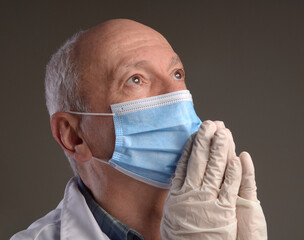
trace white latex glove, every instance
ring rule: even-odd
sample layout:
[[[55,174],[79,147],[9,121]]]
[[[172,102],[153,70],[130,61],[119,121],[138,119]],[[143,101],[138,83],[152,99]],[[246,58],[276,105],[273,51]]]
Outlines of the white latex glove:
[[[261,205],[257,198],[256,184],[255,180],[254,167],[252,160],[250,156],[247,152],[242,152],[239,157],[241,161],[242,167],[242,176],[241,185],[239,191],[239,196],[237,200],[237,211],[238,229],[237,240],[263,240],[267,239],[267,229],[266,222]]]
[[[261,205],[257,197],[257,189],[255,179],[255,175],[253,162],[248,152],[242,152],[239,156],[241,162],[242,168],[242,176],[241,183],[236,203],[237,227],[237,240],[267,240],[267,229],[266,222]],[[232,158],[236,156],[235,149],[235,144],[231,135],[228,153],[228,159]],[[222,122],[215,121],[218,129],[226,127]]]
[[[241,163],[239,158],[235,155],[230,154],[231,158],[227,160],[231,141],[232,137],[230,131],[224,127],[218,130],[216,124],[211,121],[205,121],[201,126],[194,140],[190,139],[187,144],[178,164],[167,199],[164,206],[163,215],[160,228],[161,234],[163,240],[181,240],[190,239],[194,240],[198,239],[203,240],[235,240],[237,235],[236,201],[241,181]]]

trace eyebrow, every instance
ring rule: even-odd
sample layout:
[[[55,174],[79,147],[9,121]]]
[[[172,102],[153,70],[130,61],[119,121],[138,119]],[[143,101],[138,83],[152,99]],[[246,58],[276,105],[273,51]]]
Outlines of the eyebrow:
[[[170,63],[168,67],[168,71],[173,67],[178,64],[181,64],[182,66],[182,63],[180,59],[177,55],[176,55],[172,57],[170,61]]]
[[[140,68],[146,65],[148,65],[149,61],[145,60],[140,60],[142,61],[139,61],[133,64],[128,65],[128,68],[130,66],[138,68]]]
[[[181,60],[180,59],[177,55],[176,55],[172,57],[169,64],[168,69],[169,70],[174,66],[178,64],[182,64]],[[132,67],[130,66],[134,67],[139,68],[149,64],[149,61],[145,60],[143,60],[133,63],[127,65],[127,67]]]

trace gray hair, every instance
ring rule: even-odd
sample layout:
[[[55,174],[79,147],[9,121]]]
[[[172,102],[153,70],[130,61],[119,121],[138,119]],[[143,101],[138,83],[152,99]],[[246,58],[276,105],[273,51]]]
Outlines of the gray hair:
[[[77,111],[84,112],[89,111],[88,107],[84,98],[81,93],[80,71],[78,62],[76,58],[73,58],[73,53],[80,36],[81,36],[87,31],[81,31],[75,34],[62,45],[52,56],[49,62],[46,67],[45,83],[45,87],[46,105],[50,116],[57,112],[72,111]],[[78,173],[75,160],[72,158],[65,152],[73,171],[76,176]]]

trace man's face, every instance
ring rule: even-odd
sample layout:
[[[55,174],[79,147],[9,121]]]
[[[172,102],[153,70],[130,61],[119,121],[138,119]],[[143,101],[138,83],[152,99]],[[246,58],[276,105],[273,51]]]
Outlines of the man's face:
[[[88,41],[83,41],[83,47],[79,54],[87,57],[81,57],[83,69],[83,77],[86,82],[84,86],[88,101],[92,112],[111,112],[110,105],[112,104],[144,98],[186,89],[186,87],[184,79],[185,75],[182,63],[167,41],[158,33],[147,27],[134,22],[123,22],[121,23],[111,23],[94,32],[88,36]],[[110,159],[114,150],[115,140],[115,135],[113,117],[91,117],[85,117],[82,126],[87,135],[86,139],[91,149],[93,156],[106,160]]]

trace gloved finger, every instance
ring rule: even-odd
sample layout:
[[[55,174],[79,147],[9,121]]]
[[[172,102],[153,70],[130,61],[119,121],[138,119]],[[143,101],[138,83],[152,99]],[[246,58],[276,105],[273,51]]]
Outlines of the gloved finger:
[[[228,207],[235,207],[236,203],[237,196],[238,194],[241,181],[242,171],[240,159],[238,157],[234,157],[234,158],[228,160],[227,168],[226,169],[225,174],[225,178],[220,190],[218,199],[221,206]]]
[[[235,145],[232,135],[233,134],[229,134],[229,146],[228,155],[228,159],[232,158],[236,156],[235,149]],[[225,128],[225,126],[224,122],[220,121],[216,120],[218,121],[214,121],[214,122],[216,125],[217,126],[217,130],[222,129],[220,128]]]
[[[184,148],[182,155],[179,160],[172,180],[171,187],[170,186],[171,191],[176,191],[180,190],[185,180],[186,173],[187,169],[188,160],[190,156],[192,150],[193,142],[197,133],[198,132],[194,132],[190,137]]]
[[[257,195],[257,190],[255,178],[255,174],[253,162],[250,155],[246,152],[242,152],[239,156],[241,162],[242,168],[242,176],[241,185],[239,191],[239,196],[245,199],[254,201],[258,202]]]
[[[228,135],[229,141],[228,158],[229,159],[230,159],[236,156],[235,149],[235,144],[233,139],[232,134],[230,134]],[[217,129],[218,130],[222,128],[225,128],[225,126],[224,122],[220,121],[214,121],[215,125],[216,123]]]
[[[203,193],[204,198],[203,200],[205,201],[217,199],[220,188],[223,181],[225,170],[227,163],[227,157],[229,145],[228,138],[228,134],[230,134],[229,130],[225,128],[221,128],[215,132],[210,149],[209,160],[206,169],[201,190],[204,194]]]
[[[218,130],[222,128],[225,128],[225,125],[223,121],[217,121],[219,120],[214,121],[215,125],[216,123],[217,129]]]
[[[202,123],[199,130],[193,143],[192,151],[189,159],[187,168],[187,172],[185,180],[183,187],[187,189],[189,188],[193,189],[200,188],[201,186],[209,156],[210,146],[211,140],[216,130],[216,126],[214,122],[207,120]]]
[[[228,140],[229,144],[228,153],[228,162],[229,160],[230,159],[235,158],[237,156],[235,150],[235,145],[232,134],[231,135],[231,131],[229,135],[228,133]]]

